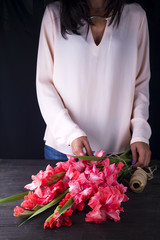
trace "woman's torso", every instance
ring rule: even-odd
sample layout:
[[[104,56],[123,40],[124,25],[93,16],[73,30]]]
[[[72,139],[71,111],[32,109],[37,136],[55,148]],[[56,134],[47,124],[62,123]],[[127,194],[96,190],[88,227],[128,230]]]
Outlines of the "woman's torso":
[[[96,151],[102,149],[108,152],[123,152],[129,145],[131,136],[130,131],[130,121],[132,110],[136,74],[137,52],[137,42],[139,29],[144,11],[139,4],[126,4],[122,13],[120,24],[118,28],[113,28],[113,22],[110,26],[106,23],[101,39],[98,45],[96,44],[90,26],[87,36],[87,23],[80,30],[81,36],[73,34],[67,34],[68,40],[66,40],[62,37],[60,29],[59,8],[59,3],[57,2],[49,5],[49,9],[54,23],[54,47],[54,62],[53,83],[71,117],[87,135],[92,149]],[[71,147],[63,145],[61,146],[56,145],[56,142],[48,129],[46,129],[45,138],[48,145],[53,147],[62,152],[67,153],[71,153]]]

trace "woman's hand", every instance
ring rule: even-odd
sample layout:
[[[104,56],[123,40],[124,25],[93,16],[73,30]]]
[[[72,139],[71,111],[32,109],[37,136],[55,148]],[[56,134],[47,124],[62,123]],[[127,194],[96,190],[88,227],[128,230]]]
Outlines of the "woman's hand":
[[[140,167],[142,168],[148,166],[150,162],[151,154],[150,148],[149,145],[143,142],[136,142],[131,144],[132,158],[133,159],[135,163],[132,165],[135,167]]]
[[[85,136],[81,136],[83,137],[76,138],[76,139],[72,141],[71,145],[73,154],[78,156],[83,153],[84,154],[90,155],[89,156],[93,154],[93,150],[92,152],[90,145],[88,141],[88,138]],[[85,147],[86,152],[85,154],[83,147],[84,149]]]

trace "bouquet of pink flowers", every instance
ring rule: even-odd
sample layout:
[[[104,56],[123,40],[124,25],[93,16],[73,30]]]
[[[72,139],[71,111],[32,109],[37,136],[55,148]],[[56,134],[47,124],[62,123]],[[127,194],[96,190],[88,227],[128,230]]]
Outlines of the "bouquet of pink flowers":
[[[129,170],[132,162],[129,148],[129,150],[119,156],[115,155],[112,155],[104,157],[105,152],[102,150],[97,152],[95,156],[68,156],[68,161],[64,162],[58,162],[53,169],[49,164],[44,172],[42,170],[36,175],[32,175],[32,180],[34,181],[24,187],[30,191],[0,200],[0,203],[4,203],[22,199],[24,199],[20,206],[16,206],[14,210],[14,216],[19,217],[30,217],[20,224],[20,225],[51,207],[58,204],[53,213],[53,214],[46,219],[44,224],[44,228],[49,228],[59,227],[63,225],[71,226],[72,222],[70,217],[74,210],[83,211],[86,202],[90,206],[91,210],[87,214],[85,218],[86,222],[93,222],[98,223],[105,221],[109,218],[115,221],[115,222],[120,220],[120,212],[124,210],[121,206],[121,202],[125,202],[129,199],[125,194],[128,188],[119,182]]]

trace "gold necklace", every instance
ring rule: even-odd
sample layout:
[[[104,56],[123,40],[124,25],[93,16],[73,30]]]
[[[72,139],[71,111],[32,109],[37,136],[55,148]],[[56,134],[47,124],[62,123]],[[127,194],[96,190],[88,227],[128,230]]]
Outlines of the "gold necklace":
[[[95,15],[90,16],[88,19],[99,18],[104,18],[102,19],[106,20],[111,17],[106,18],[104,14],[104,16]]]

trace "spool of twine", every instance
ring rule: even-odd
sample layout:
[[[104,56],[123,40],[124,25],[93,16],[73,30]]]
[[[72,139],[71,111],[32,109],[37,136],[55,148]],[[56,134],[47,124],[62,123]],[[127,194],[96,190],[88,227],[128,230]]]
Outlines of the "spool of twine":
[[[129,182],[129,186],[132,191],[138,193],[142,192],[145,187],[147,183],[147,174],[142,168],[138,167],[137,168],[137,169],[133,174]]]
[[[149,167],[146,168],[148,172],[147,172],[143,169],[141,167],[137,167],[137,170],[135,171],[130,179],[129,184],[130,189],[134,192],[138,193],[142,192],[145,187],[147,183],[147,180],[149,180],[153,179],[153,175],[154,171],[158,170],[157,169],[157,165]]]

